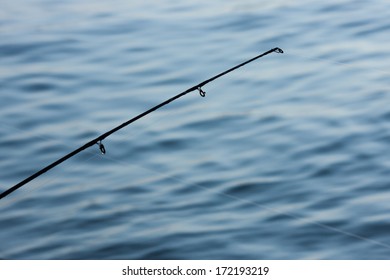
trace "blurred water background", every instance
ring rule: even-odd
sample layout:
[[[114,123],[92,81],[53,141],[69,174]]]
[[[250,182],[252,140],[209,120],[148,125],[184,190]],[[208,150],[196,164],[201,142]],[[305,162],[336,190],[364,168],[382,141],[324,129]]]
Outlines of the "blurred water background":
[[[321,2],[276,0],[272,1],[149,1],[91,1],[18,0],[1,2],[0,24],[0,191],[5,190],[41,168],[111,128],[209,77],[274,47],[283,48],[285,54],[271,54],[204,87],[207,94],[204,99],[195,91],[104,140],[107,155],[101,155],[97,146],[85,151],[0,201],[0,258],[7,259],[390,259],[390,253],[390,78],[390,2],[385,0],[363,1],[334,0]]]

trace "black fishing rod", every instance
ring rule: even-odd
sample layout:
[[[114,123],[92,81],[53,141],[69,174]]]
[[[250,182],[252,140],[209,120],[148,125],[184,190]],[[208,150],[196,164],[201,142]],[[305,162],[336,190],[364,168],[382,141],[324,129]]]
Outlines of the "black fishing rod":
[[[73,151],[33,174],[0,194],[0,200],[29,182],[33,180],[51,169],[84,150],[96,144],[98,145],[100,150],[102,154],[106,153],[105,147],[102,143],[103,140],[112,134],[121,129],[156,110],[185,95],[193,91],[198,90],[200,95],[204,98],[206,93],[202,89],[203,86],[249,63],[273,52],[279,53],[283,53],[282,49],[276,47],[231,68],[204,81],[194,86],[159,104],[140,114],[110,130],[106,132]]]

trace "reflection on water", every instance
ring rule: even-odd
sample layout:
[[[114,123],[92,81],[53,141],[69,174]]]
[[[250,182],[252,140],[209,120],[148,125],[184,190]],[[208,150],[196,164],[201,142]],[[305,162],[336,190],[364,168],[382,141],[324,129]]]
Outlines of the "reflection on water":
[[[109,4],[86,0],[61,2],[36,0],[4,4],[0,14],[0,82],[1,86],[0,123],[0,190],[4,190],[46,165],[111,128],[209,77],[273,47],[281,47],[286,53],[266,57],[205,86],[206,97],[202,98],[195,92],[155,112],[105,140],[106,155],[102,156],[96,145],[57,167],[0,202],[0,237],[8,242],[0,243],[0,258],[13,259],[388,259],[390,255],[390,216],[388,171],[390,167],[389,143],[390,137],[389,53],[390,5],[383,1],[334,1],[318,4],[277,1],[270,2],[246,1],[235,3],[196,1],[177,3],[173,1],[132,3],[119,0]]]

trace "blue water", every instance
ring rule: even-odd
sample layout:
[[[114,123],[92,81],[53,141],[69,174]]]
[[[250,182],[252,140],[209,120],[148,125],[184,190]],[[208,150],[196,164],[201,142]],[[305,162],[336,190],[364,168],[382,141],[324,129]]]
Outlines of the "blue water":
[[[204,1],[91,1],[26,0],[22,1],[3,1],[0,16],[0,191],[5,190],[41,168],[113,127],[178,93],[230,67],[274,47],[283,48],[284,54],[271,54],[205,86],[206,98],[194,92],[155,112],[104,140],[107,154],[102,156],[97,146],[84,151],[0,201],[0,258],[5,259],[390,259],[390,4],[387,0],[360,1],[332,0],[314,4],[309,1]]]

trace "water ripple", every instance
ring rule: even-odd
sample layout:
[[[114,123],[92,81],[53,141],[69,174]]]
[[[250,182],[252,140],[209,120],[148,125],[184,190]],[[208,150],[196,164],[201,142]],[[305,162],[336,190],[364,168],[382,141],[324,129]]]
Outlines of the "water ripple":
[[[390,125],[388,67],[390,56],[388,49],[389,5],[381,1],[334,1],[313,5],[306,2],[275,1],[264,4],[254,0],[226,3],[205,1],[157,4],[147,1],[136,3],[120,0],[116,4],[92,1],[51,3],[39,0],[10,3],[1,11],[0,74],[1,93],[0,114],[0,190],[4,190],[46,165],[111,128],[203,80],[261,52],[277,46],[285,50],[284,54],[265,57],[205,86],[206,98],[201,98],[196,91],[159,110],[104,140],[107,153],[103,156],[96,145],[57,167],[0,202],[0,237],[8,242],[0,243],[0,258],[5,259],[388,259],[390,255],[388,185]]]

